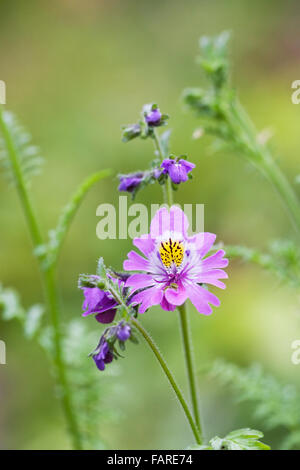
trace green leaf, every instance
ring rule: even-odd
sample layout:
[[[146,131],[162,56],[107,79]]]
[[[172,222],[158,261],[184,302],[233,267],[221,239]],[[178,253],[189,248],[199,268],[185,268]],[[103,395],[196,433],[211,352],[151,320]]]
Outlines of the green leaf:
[[[40,256],[44,255],[46,249],[47,256],[44,264],[44,268],[47,268],[56,261],[57,257],[65,239],[66,235],[75,215],[88,191],[90,190],[93,185],[103,179],[112,175],[112,170],[106,169],[93,174],[84,180],[79,186],[71,198],[69,202],[63,209],[59,218],[56,228],[49,232],[49,240],[48,245],[38,247],[38,250],[35,255]]]
[[[267,445],[258,440],[263,437],[263,433],[259,431],[248,428],[243,428],[231,432],[223,438],[217,436],[211,439],[207,445],[203,445],[191,447],[188,449],[201,450],[270,450],[270,446]]]
[[[29,339],[31,339],[37,335],[40,331],[42,318],[45,312],[45,309],[43,305],[36,304],[31,307],[30,308],[27,313],[25,319],[24,326],[24,330],[25,336]]]
[[[25,183],[29,183],[32,177],[40,172],[43,161],[43,159],[40,155],[39,148],[32,144],[30,135],[19,123],[14,114],[8,111],[0,111],[0,163],[4,171],[4,173],[10,181],[16,184],[16,170],[21,172]],[[9,155],[14,154],[16,161],[13,163]]]
[[[100,257],[97,264],[96,273],[100,278],[101,279],[106,279],[106,266],[105,266],[103,257]]]
[[[265,372],[260,364],[254,364],[248,368],[242,368],[223,360],[216,360],[210,368],[210,376],[215,377],[220,381],[223,386],[229,386],[233,389],[239,402],[252,402],[254,408],[252,414],[254,418],[259,420],[268,429],[274,429],[279,427],[283,427],[288,430],[289,438],[285,438],[283,445],[293,445],[296,449],[300,444],[300,406],[299,397],[300,391],[295,385],[282,383],[271,375]]]
[[[10,288],[4,288],[0,283],[0,311],[3,320],[8,321],[14,319],[24,320],[23,319],[25,315],[25,311],[20,302],[20,298],[18,293],[14,290]]]

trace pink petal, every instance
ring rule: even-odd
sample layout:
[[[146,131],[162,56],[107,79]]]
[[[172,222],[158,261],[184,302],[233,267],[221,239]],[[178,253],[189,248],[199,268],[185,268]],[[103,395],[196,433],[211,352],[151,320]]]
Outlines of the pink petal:
[[[197,282],[209,284],[213,285],[220,288],[225,289],[226,285],[222,282],[218,280],[220,279],[224,279],[228,278],[228,277],[227,273],[222,270],[218,269],[212,269],[214,270],[203,272],[201,272],[197,277]]]
[[[225,253],[224,250],[218,250],[216,253],[206,258],[202,261],[202,268],[204,273],[207,270],[209,270],[217,268],[223,268],[227,266],[228,266],[228,259],[222,257],[226,254]]]
[[[151,237],[150,239],[150,234],[146,234],[139,238],[136,238],[133,240],[133,244],[146,256],[147,256],[153,251],[155,244],[154,246],[154,241]]]
[[[212,233],[206,232],[201,232],[203,233],[199,233],[193,238],[195,238],[196,248],[201,258],[205,256],[209,251],[212,247],[215,241],[216,237],[216,235]]]
[[[174,311],[176,309],[176,305],[173,305],[168,302],[165,297],[166,296],[164,296],[160,304],[161,308],[166,311]]]
[[[127,280],[125,284],[126,287],[131,287],[133,288],[131,292],[133,292],[137,290],[138,289],[153,286],[154,284],[153,278],[149,275],[145,274],[132,274]]]
[[[156,238],[162,235],[167,231],[175,232],[179,232],[185,236],[187,232],[189,224],[188,220],[186,216],[182,210],[176,206],[172,206],[169,213],[165,207],[158,210],[155,215],[151,222],[150,231],[152,238]]]
[[[188,292],[188,295],[191,301],[198,311],[198,312],[203,314],[208,315],[212,313],[212,309],[209,303],[213,304],[215,306],[219,306],[220,302],[218,298],[213,294],[202,287],[196,284],[189,284],[186,288]]]
[[[169,303],[177,306],[178,305],[182,305],[186,300],[188,296],[186,289],[182,286],[178,286],[178,288],[176,289],[170,288],[166,289],[165,294],[166,299]]]
[[[141,304],[139,308],[139,313],[144,313],[148,308],[152,306],[157,305],[161,302],[163,295],[161,288],[153,287],[150,288],[145,290],[141,292],[140,292],[134,296],[133,297],[131,301],[132,303]]]
[[[124,269],[128,271],[140,271],[138,270],[144,271],[148,271],[149,264],[147,260],[138,254],[134,251],[130,251],[128,254],[128,259],[124,261],[123,266]]]

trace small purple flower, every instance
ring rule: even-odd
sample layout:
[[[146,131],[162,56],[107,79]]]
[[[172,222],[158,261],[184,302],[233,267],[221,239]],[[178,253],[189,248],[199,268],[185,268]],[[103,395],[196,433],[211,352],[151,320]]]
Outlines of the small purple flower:
[[[145,119],[146,121],[149,126],[159,126],[161,121],[162,115],[159,109],[157,108],[152,109],[147,114],[146,112]]]
[[[113,354],[110,349],[109,345],[104,336],[102,336],[96,349],[92,354],[93,359],[98,369],[102,371],[105,369],[105,365],[113,361]]]
[[[116,313],[117,302],[115,301],[110,293],[101,289],[97,287],[86,287],[82,288],[85,298],[82,306],[84,311],[83,316],[87,316],[92,314],[96,314],[95,318],[96,318],[98,322],[105,324],[110,323],[114,320]]]
[[[144,173],[142,172],[139,172],[131,174],[118,176],[120,180],[119,191],[124,191],[132,193],[136,188],[140,185],[144,178]]]
[[[163,173],[168,174],[173,183],[178,184],[184,182],[188,180],[188,174],[194,167],[195,169],[195,164],[183,159],[176,160],[174,159],[166,159],[161,163],[161,168],[163,168]]]
[[[117,329],[117,338],[121,341],[126,342],[124,341],[128,340],[131,335],[131,326],[127,323],[125,323],[122,321],[118,324]]]

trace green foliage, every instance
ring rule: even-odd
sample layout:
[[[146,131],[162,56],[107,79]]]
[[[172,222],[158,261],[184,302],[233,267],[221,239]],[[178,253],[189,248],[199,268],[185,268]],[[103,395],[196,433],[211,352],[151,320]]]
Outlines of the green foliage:
[[[56,262],[60,251],[71,224],[83,200],[87,193],[95,183],[111,175],[112,171],[110,169],[106,169],[93,174],[84,180],[77,189],[70,200],[62,210],[57,224],[56,228],[49,231],[49,240],[47,244],[38,245],[35,249],[35,255],[41,259],[43,269],[47,269]]]
[[[18,160],[17,164],[22,174],[23,179],[25,183],[29,182],[33,176],[40,173],[43,160],[40,155],[39,148],[32,144],[32,140],[31,136],[19,123],[13,113],[6,111],[2,111],[1,122],[3,121],[5,128],[1,125],[0,132],[1,137],[0,142],[0,162],[8,179],[18,185],[18,181],[16,180],[15,169],[11,160],[9,157],[8,153],[12,151]]]
[[[230,35],[228,32],[223,32],[219,36],[213,37],[204,37],[200,38],[200,43],[201,55],[197,60],[203,70],[209,81],[209,85],[207,89],[197,88],[187,88],[183,93],[183,98],[186,105],[196,113],[197,117],[201,119],[204,132],[216,136],[218,139],[215,144],[215,149],[221,149],[225,146],[229,146],[234,148],[251,159],[254,163],[262,160],[257,139],[257,133],[253,125],[238,101],[235,91],[230,85],[229,80],[229,72],[230,66],[227,48]]]
[[[292,241],[288,240],[279,240],[270,244],[269,253],[262,253],[257,249],[240,246],[226,246],[225,249],[226,253],[229,258],[239,258],[246,262],[251,262],[257,264],[263,268],[275,274],[282,283],[286,283],[295,288],[300,288],[300,250],[298,245]]]
[[[259,441],[263,436],[262,432],[248,428],[240,429],[231,432],[223,438],[217,436],[211,439],[208,445],[203,445],[192,447],[190,449],[199,450],[270,450],[269,446]]]
[[[28,339],[33,339],[42,332],[42,322],[45,311],[44,306],[39,304],[32,305],[29,309],[25,309],[21,303],[19,294],[13,288],[4,288],[0,283],[0,317],[5,321],[18,320],[22,325],[24,332],[24,336]]]
[[[104,433],[101,441],[101,430],[104,422],[113,419],[118,415],[108,407],[104,407],[103,398],[108,395],[112,385],[107,377],[110,373],[106,374],[105,380],[101,379],[100,373],[88,357],[91,347],[99,339],[94,332],[89,331],[86,324],[81,321],[72,321],[63,327],[63,339],[62,344],[68,378],[73,390],[72,398],[78,421],[82,441],[85,449],[98,449],[106,446]],[[4,320],[8,321],[16,319],[21,323],[25,337],[29,340],[36,339],[52,361],[55,353],[54,342],[54,333],[52,327],[43,324],[44,308],[40,305],[34,305],[27,310],[22,306],[17,292],[13,289],[0,287],[0,316]],[[58,394],[61,387],[57,386]],[[116,374],[116,368],[113,373]]]
[[[4,288],[0,283],[0,313],[3,320],[8,321],[13,319],[17,319],[23,321],[25,316],[25,311],[21,304],[19,296],[17,292],[13,289],[9,288]]]
[[[292,385],[283,384],[271,375],[266,373],[260,364],[255,364],[248,368],[242,368],[238,366],[222,360],[216,360],[210,371],[210,376],[216,377],[223,385],[232,387],[236,395],[239,402],[252,402],[254,406],[254,417],[259,420],[268,429],[273,429],[277,427],[282,426],[288,430],[288,438],[281,444],[285,448],[295,447],[300,445],[300,412],[299,391],[296,386]]]
[[[213,37],[204,36],[199,39],[199,44],[202,54],[198,59],[198,62],[201,66],[206,74],[213,82],[216,89],[222,88],[228,79],[228,70],[229,66],[227,56],[227,45],[230,38],[230,33],[227,31],[223,31],[220,35]]]
[[[227,149],[236,151],[240,155],[246,158],[253,164],[271,181],[281,197],[285,207],[288,211],[295,228],[300,234],[300,207],[298,198],[285,176],[277,166],[267,144],[268,136],[266,132],[258,133],[248,114],[241,104],[234,89],[228,80],[230,65],[227,52],[227,45],[229,37],[227,31],[213,38],[205,37],[200,39],[200,46],[202,54],[198,61],[209,80],[209,85],[207,89],[195,88],[187,88],[183,94],[183,100],[188,107],[193,110],[201,121],[202,128],[201,132],[217,137],[213,144],[215,150],[222,150]]]
[[[109,396],[113,386],[112,379],[115,382],[116,377],[109,377],[110,374],[116,375],[118,373],[116,368],[110,368],[106,373],[104,378],[99,372],[93,362],[88,356],[91,351],[91,345],[95,345],[99,338],[94,331],[89,331],[86,324],[80,320],[73,320],[65,327],[63,344],[65,361],[67,366],[69,381],[73,390],[72,396],[74,409],[76,410],[82,441],[85,449],[99,449],[107,446],[104,430],[108,421],[115,420],[119,415],[109,407],[109,405],[104,403],[104,398]]]

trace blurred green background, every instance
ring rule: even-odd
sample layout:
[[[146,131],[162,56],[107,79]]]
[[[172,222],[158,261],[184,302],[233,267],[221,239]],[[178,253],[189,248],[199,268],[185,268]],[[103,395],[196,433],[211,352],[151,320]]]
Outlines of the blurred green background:
[[[30,131],[46,158],[43,174],[33,181],[33,198],[45,231],[55,226],[60,209],[83,178],[100,169],[111,167],[117,172],[128,172],[146,168],[153,157],[151,142],[135,141],[126,145],[121,143],[120,128],[122,124],[135,122],[144,103],[157,102],[162,110],[171,116],[169,126],[173,129],[171,147],[175,154],[186,153],[197,166],[191,183],[181,186],[176,196],[178,202],[205,203],[205,229],[218,234],[218,238],[228,244],[241,244],[265,248],[270,240],[294,235],[278,196],[264,179],[234,155],[210,153],[208,139],[192,140],[192,134],[197,125],[196,118],[182,109],[180,95],[183,87],[201,85],[202,77],[194,59],[198,52],[197,39],[203,34],[215,34],[224,29],[232,30],[233,78],[242,100],[260,129],[271,126],[275,132],[273,145],[280,164],[292,182],[299,171],[299,108],[291,103],[291,82],[299,78],[300,55],[299,20],[300,4],[295,1],[186,1],[86,0],[18,1],[0,2],[0,79],[5,80],[7,88],[7,107],[16,113]],[[189,306],[201,394],[201,405],[207,436],[221,435],[237,427],[253,426],[264,431],[262,424],[255,421],[249,408],[235,403],[230,394],[200,372],[202,367],[219,356],[244,366],[256,360],[282,380],[300,385],[300,366],[291,365],[291,341],[300,338],[299,299],[296,291],[279,285],[277,279],[255,267],[233,262],[230,267],[226,291],[220,293],[221,305],[210,317],[200,316]],[[184,417],[156,362],[145,345],[130,346],[125,359],[110,367],[120,375],[99,374],[99,394],[104,381],[110,381],[106,404],[120,413],[118,420],[99,423],[99,435],[110,449],[179,448],[192,444],[192,437]],[[7,365],[0,368],[0,447],[26,449],[69,448],[69,443],[60,407],[54,396],[48,361],[38,345],[25,340],[18,325],[0,322],[0,337],[7,344]],[[97,240],[96,235],[96,207],[102,203],[118,204],[117,178],[96,185],[84,202],[69,233],[60,261],[60,288],[63,300],[63,319],[80,318],[82,295],[77,289],[77,277],[80,272],[94,272],[97,258],[104,254],[106,263],[119,269],[131,246],[131,240]],[[30,241],[15,191],[2,179],[0,185],[1,234],[0,252],[1,282],[18,290],[26,307],[43,299],[36,264],[32,258]],[[142,317],[186,392],[185,373],[176,313],[153,309]],[[152,186],[137,195],[137,203],[161,202],[160,187]],[[276,433],[266,433],[265,441],[276,446],[281,430]],[[97,338],[102,327],[92,319],[86,319]],[[92,367],[91,360],[86,359],[86,367]]]

